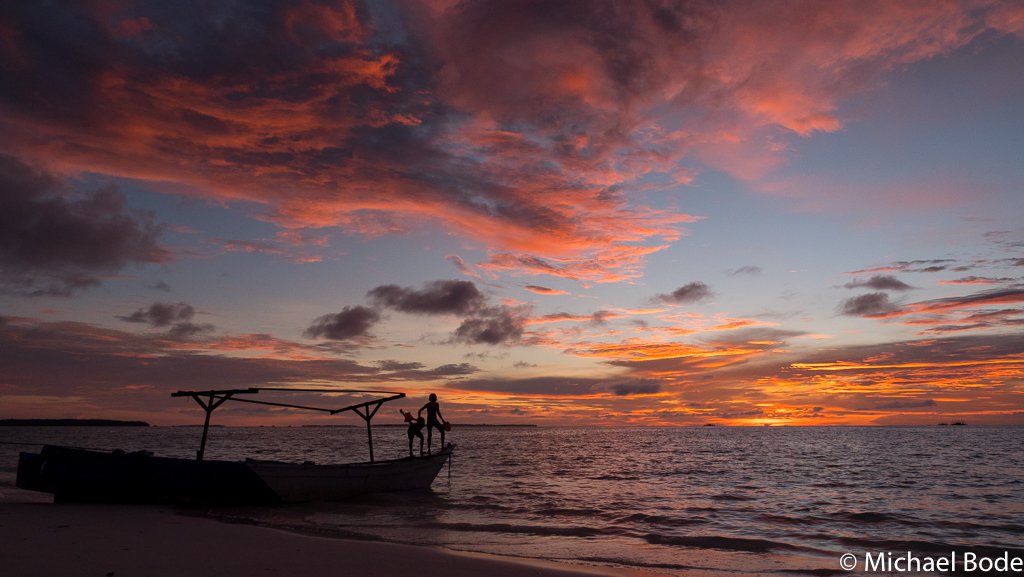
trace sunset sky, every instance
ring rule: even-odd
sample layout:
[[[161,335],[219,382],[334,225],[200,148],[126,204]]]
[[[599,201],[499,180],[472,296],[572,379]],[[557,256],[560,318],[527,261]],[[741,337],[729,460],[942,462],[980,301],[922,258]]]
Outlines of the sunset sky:
[[[0,417],[138,418],[156,424],[198,423],[202,412],[172,391],[260,386],[322,386],[405,391],[415,409],[434,391],[453,423],[658,424],[1024,424],[1024,3],[985,1],[774,2],[464,1],[143,2],[96,0],[85,2],[7,2],[0,15]],[[240,407],[217,412],[220,423],[362,422]]]

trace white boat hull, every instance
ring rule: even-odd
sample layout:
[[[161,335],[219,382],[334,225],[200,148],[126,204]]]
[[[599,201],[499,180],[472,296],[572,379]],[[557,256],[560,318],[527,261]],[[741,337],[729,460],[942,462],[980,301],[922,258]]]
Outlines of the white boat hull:
[[[259,476],[283,502],[329,501],[340,500],[363,494],[428,489],[455,448],[450,444],[442,451],[428,456],[352,464],[301,464],[264,461],[247,461],[248,467]]]

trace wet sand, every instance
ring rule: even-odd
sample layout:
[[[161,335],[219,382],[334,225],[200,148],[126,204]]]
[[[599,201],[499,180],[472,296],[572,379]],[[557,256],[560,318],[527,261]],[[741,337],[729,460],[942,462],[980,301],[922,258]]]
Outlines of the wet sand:
[[[579,568],[542,563],[521,563],[491,557],[463,555],[429,548],[305,536],[262,527],[225,523],[198,517],[180,515],[168,508],[144,506],[90,505],[58,505],[43,503],[0,503],[0,565],[6,575],[26,577],[94,576],[99,577],[170,577],[193,576],[242,577],[269,576],[336,577],[340,575],[375,577],[409,575],[456,577],[498,576],[575,577],[626,574],[611,570]]]
[[[96,504],[53,504],[51,495],[13,488],[13,476],[0,475],[0,573],[14,577],[334,577],[661,577],[696,577],[759,575],[767,568],[787,567],[786,558],[771,559],[760,556],[738,563],[734,555],[725,556],[709,550],[691,552],[692,569],[667,571],[570,564],[543,560],[452,551],[439,548],[318,536],[247,524],[228,522],[205,516],[208,511],[164,506]]]
[[[581,577],[638,575],[628,571],[456,553],[432,548],[301,535],[264,527],[227,523],[197,516],[179,514],[171,507],[86,504],[52,504],[48,496],[5,487],[0,494],[0,562],[4,574],[19,577],[205,577],[244,577],[269,576],[334,577],[341,575],[372,577],[422,576],[427,577],[522,577]]]

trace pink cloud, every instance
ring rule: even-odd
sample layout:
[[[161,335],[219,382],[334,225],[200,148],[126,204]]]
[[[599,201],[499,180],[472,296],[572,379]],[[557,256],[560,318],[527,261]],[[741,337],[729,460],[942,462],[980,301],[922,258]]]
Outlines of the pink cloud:
[[[522,288],[528,291],[532,292],[536,294],[552,296],[569,294],[568,292],[552,288],[534,285],[527,285]]]

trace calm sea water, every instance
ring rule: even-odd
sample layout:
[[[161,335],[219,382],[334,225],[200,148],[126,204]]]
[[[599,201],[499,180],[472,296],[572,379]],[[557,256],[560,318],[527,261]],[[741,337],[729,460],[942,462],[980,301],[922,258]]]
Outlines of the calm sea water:
[[[234,520],[321,534],[441,546],[457,550],[646,569],[671,575],[696,568],[723,574],[814,571],[821,575],[840,573],[836,561],[841,553],[880,552],[934,554],[971,550],[984,554],[1006,550],[1024,557],[1024,428],[965,427],[911,428],[458,428],[448,435],[458,446],[450,468],[443,470],[429,493],[379,495],[349,502],[276,507],[218,508],[203,512]],[[256,458],[334,462],[366,459],[365,428],[213,428],[207,451],[208,458]],[[97,448],[150,449],[161,455],[193,457],[200,428],[56,428],[1,427],[0,469],[10,475],[16,468],[16,451],[37,448],[10,444],[50,442]],[[406,449],[404,428],[374,428],[374,443],[378,458],[400,456]]]

